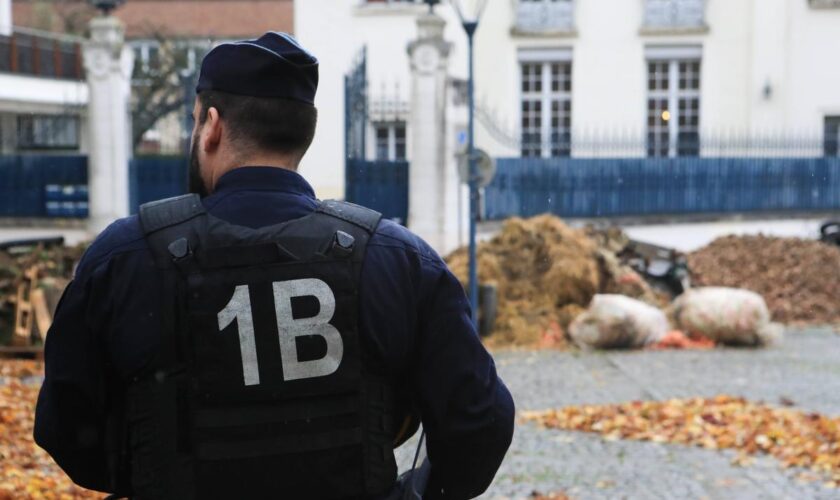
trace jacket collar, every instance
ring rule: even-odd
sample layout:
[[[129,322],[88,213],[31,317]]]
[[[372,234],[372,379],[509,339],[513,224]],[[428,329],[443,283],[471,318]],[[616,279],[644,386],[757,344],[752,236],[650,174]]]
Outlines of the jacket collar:
[[[215,196],[237,191],[273,191],[294,194],[315,198],[315,194],[310,184],[299,173],[289,170],[275,167],[253,166],[247,166],[234,169],[224,174],[218,181],[212,196]]]

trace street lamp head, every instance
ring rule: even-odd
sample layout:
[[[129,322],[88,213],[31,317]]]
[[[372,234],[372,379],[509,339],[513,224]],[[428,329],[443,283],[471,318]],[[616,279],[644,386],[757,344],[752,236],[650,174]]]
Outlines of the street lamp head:
[[[422,1],[428,5],[429,5],[429,14],[434,13],[434,9],[435,5],[439,4],[441,0],[424,0]]]
[[[88,0],[91,5],[92,5],[101,11],[102,15],[106,16],[110,14],[113,10],[122,5],[127,0]]]
[[[471,25],[477,27],[479,21],[488,3],[488,0],[450,0],[464,26]]]

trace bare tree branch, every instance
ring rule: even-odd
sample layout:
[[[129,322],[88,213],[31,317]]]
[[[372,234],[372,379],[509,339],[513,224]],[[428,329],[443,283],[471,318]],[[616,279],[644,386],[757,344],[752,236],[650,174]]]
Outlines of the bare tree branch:
[[[143,140],[143,136],[161,119],[185,106],[186,85],[192,81],[192,75],[187,71],[188,61],[187,47],[181,46],[159,31],[154,31],[149,34],[158,48],[156,58],[145,65],[140,61],[135,62],[132,90],[133,145],[136,149]]]
[[[152,41],[157,50],[155,59],[145,66],[141,60],[136,60],[132,83],[132,141],[135,149],[141,144],[144,135],[161,119],[181,109],[184,105],[186,85],[191,84],[192,76],[187,70],[189,44],[180,42],[169,33],[165,33],[150,21],[140,28],[149,34],[145,38]],[[33,4],[32,16],[35,27],[46,30],[55,30],[78,35],[84,35],[90,19],[96,15],[96,10],[83,0],[32,0]]]

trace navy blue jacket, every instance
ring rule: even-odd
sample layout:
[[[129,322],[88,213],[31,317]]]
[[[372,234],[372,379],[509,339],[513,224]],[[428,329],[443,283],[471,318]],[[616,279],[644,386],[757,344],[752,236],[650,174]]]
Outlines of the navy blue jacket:
[[[401,226],[384,220],[369,243],[360,284],[360,330],[363,349],[412,395],[426,431],[429,456],[433,466],[433,483],[445,491],[447,497],[462,498],[479,495],[490,484],[512,439],[514,407],[510,393],[498,377],[493,360],[481,344],[470,319],[470,308],[462,287],[437,254],[425,242]],[[85,254],[58,307],[45,346],[46,377],[36,407],[35,438],[77,484],[106,492],[109,484],[103,441],[111,380],[127,380],[151,361],[160,343],[161,320],[160,283],[137,216],[116,221],[99,236]],[[315,209],[317,202],[311,187],[298,173],[270,167],[248,167],[234,170],[221,177],[214,193],[202,201],[210,214],[234,224],[257,228],[305,216]]]

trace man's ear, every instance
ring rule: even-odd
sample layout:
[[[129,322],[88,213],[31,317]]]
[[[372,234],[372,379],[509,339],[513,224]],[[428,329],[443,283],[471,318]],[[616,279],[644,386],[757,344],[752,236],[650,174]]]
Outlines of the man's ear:
[[[205,152],[212,152],[218,148],[222,135],[222,124],[218,110],[214,107],[210,107],[207,113],[207,118],[203,127],[204,129],[204,137],[203,148]]]

